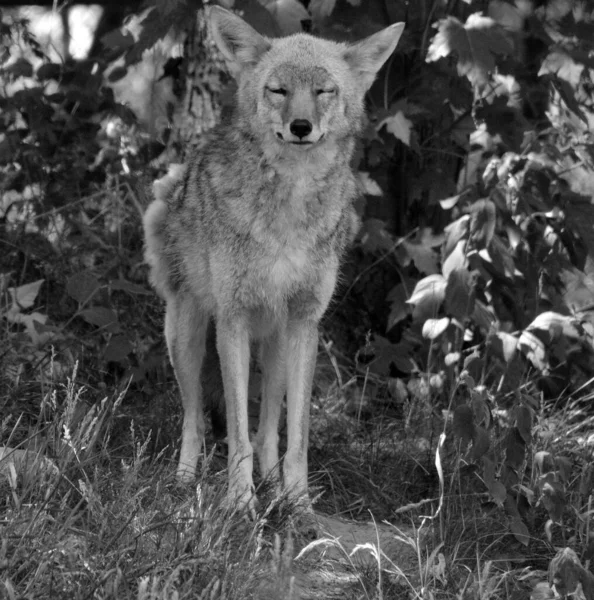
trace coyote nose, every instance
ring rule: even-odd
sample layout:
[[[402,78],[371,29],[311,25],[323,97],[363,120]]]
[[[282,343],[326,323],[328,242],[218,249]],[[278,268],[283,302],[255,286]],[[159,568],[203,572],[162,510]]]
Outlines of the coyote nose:
[[[290,132],[294,135],[301,139],[305,137],[311,133],[313,128],[312,124],[308,120],[304,119],[296,119],[291,122],[290,127]]]

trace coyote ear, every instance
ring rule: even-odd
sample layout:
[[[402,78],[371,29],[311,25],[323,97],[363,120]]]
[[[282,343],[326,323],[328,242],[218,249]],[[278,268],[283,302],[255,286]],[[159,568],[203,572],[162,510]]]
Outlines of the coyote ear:
[[[350,46],[345,52],[344,57],[352,69],[364,83],[366,90],[370,88],[378,71],[393,52],[401,36],[405,26],[405,23],[396,23]]]
[[[233,13],[218,6],[212,6],[208,11],[208,19],[212,36],[217,46],[229,64],[231,71],[235,75],[245,66],[257,62],[260,56],[270,48],[270,42],[262,36],[242,19]]]

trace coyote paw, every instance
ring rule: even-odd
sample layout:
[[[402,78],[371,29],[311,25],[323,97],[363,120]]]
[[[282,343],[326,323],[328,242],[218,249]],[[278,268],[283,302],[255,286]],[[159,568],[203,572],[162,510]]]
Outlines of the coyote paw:
[[[239,512],[244,512],[250,516],[254,520],[256,520],[257,499],[255,492],[252,488],[235,489],[230,486],[228,494],[228,504]]]
[[[195,479],[196,473],[195,475],[195,470],[188,467],[180,465],[176,473],[176,478],[179,483],[184,484],[192,483]]]

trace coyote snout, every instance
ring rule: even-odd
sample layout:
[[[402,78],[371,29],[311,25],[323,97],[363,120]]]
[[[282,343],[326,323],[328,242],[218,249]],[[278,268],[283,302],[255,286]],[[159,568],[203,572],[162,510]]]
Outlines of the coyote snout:
[[[265,39],[235,15],[217,6],[208,11],[212,35],[239,84],[232,118],[216,127],[204,149],[193,151],[184,167],[176,167],[154,186],[155,199],[144,216],[147,261],[151,268],[151,281],[166,301],[165,332],[169,353],[181,393],[184,415],[178,477],[184,481],[193,478],[204,439],[201,373],[209,325],[214,321],[225,397],[229,452],[229,495],[242,504],[253,505],[253,452],[257,454],[262,475],[278,480],[289,491],[309,503],[307,459],[310,397],[317,351],[318,323],[332,298],[342,253],[355,232],[357,220],[353,205],[358,189],[350,163],[364,114],[364,96],[380,67],[394,50],[404,25],[393,25],[352,46],[301,34],[279,39]],[[248,430],[248,383],[251,341],[258,341],[262,373],[260,420],[253,447]],[[285,394],[287,415],[287,449],[281,465],[278,446],[278,427]]]

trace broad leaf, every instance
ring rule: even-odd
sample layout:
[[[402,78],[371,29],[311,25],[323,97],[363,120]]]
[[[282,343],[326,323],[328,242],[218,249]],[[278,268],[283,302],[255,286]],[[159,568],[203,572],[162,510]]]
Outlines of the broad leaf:
[[[407,305],[406,290],[403,284],[399,283],[388,293],[387,300],[390,304],[390,312],[387,324],[386,331],[388,331],[398,323],[408,317],[410,313],[409,306]]]
[[[439,273],[438,262],[438,254],[434,249],[421,241],[421,243],[411,242],[404,240],[402,244],[417,268],[420,272],[429,275]]]
[[[532,412],[528,407],[521,405],[516,407],[516,426],[519,434],[526,445],[527,446],[532,442]]]
[[[551,338],[555,339],[561,335],[573,339],[579,339],[580,335],[574,323],[575,321],[573,317],[565,316],[552,311],[546,311],[537,316],[526,329],[528,331],[536,330],[547,331],[551,334]]]
[[[510,530],[516,539],[525,546],[528,546],[530,538],[529,530],[523,521],[517,517],[513,517],[510,522]]]
[[[113,325],[116,325],[118,321],[118,315],[111,309],[103,307],[93,307],[80,311],[79,314],[89,323],[98,327],[107,328]]]
[[[9,66],[4,68],[3,72],[15,78],[22,77],[31,77],[33,74],[33,68],[31,63],[24,57],[19,58]]]
[[[489,331],[491,327],[495,322],[496,318],[492,308],[486,305],[482,302],[480,300],[476,300],[474,310],[472,317],[473,322],[485,331]]]
[[[119,335],[111,338],[105,350],[104,355],[105,360],[120,363],[124,362],[129,353],[133,351],[133,346],[127,336],[123,335]]]
[[[566,503],[565,493],[563,485],[558,481],[553,473],[549,473],[540,478],[539,485],[542,496],[542,502],[548,512],[551,519],[556,523],[560,523]]]
[[[81,271],[71,276],[66,283],[66,291],[70,296],[81,304],[85,302],[102,286],[95,276],[87,271]]]
[[[490,446],[490,439],[487,430],[477,425],[474,430],[473,443],[471,450],[468,457],[471,461],[476,462],[486,454]]]
[[[456,195],[439,201],[442,208],[442,209],[446,210],[450,210],[452,208],[457,204],[460,199],[462,195],[462,193]]]
[[[303,30],[301,21],[310,19],[309,14],[303,5],[297,0],[259,0],[273,16],[277,23],[283,36],[301,32]]]
[[[518,340],[515,336],[505,332],[497,332],[491,341],[492,348],[494,349],[507,364],[513,361],[516,355]]]
[[[470,211],[471,217],[469,226],[470,234],[469,238],[474,244],[477,249],[486,248],[490,243],[494,235],[496,222],[496,208],[494,203],[489,199],[484,198],[476,201],[472,206]]]
[[[438,30],[429,47],[426,60],[430,62],[446,57],[453,53],[457,55],[457,67],[459,75],[466,75],[473,85],[482,88],[489,82],[489,75],[495,71],[496,67],[495,56],[511,54],[514,48],[509,34],[491,18],[483,16],[480,12],[470,15],[464,25],[459,20],[452,16],[440,20],[437,25]]]
[[[336,4],[336,0],[312,0],[309,4],[309,9],[312,15],[314,23],[319,23],[331,15],[333,11]]]
[[[371,252],[378,251],[388,251],[394,249],[394,238],[386,229],[386,223],[382,219],[371,218],[364,221],[358,233],[362,244],[366,250]]]
[[[507,490],[503,484],[495,478],[495,468],[493,462],[485,456],[483,456],[483,475],[485,484],[490,495],[494,502],[499,506],[503,506],[507,496]]]
[[[467,240],[461,239],[447,256],[442,264],[442,274],[447,278],[451,272],[457,269],[466,269],[468,265],[468,260],[466,252],[467,248]]]
[[[412,123],[404,114],[400,109],[394,114],[389,116],[381,120],[378,124],[376,128],[378,131],[385,125],[387,131],[408,146],[410,146]]]
[[[446,280],[441,274],[434,274],[426,277],[417,283],[411,297],[406,301],[414,306],[414,316],[418,318],[427,318],[434,317],[438,312],[444,300],[445,296]]]
[[[516,470],[520,468],[524,460],[526,452],[526,445],[516,426],[509,429],[507,434],[505,443],[506,459],[506,464]]]
[[[112,291],[123,291],[128,293],[132,295],[152,295],[152,293],[144,287],[124,279],[119,279],[115,280],[111,280],[109,283],[109,286]]]
[[[462,441],[462,445],[464,446],[474,439],[475,435],[474,415],[471,407],[467,404],[461,404],[454,410],[453,421],[453,434]]]
[[[358,174],[359,182],[365,194],[373,196],[383,196],[383,191],[375,180],[371,178],[369,173],[364,171],[359,171]]]
[[[422,332],[423,337],[432,340],[434,340],[444,333],[447,329],[450,323],[450,319],[447,317],[439,319],[427,319],[423,325]]]
[[[43,279],[20,286],[16,288],[12,287],[8,288],[9,293],[12,299],[13,309],[18,311],[22,309],[26,309],[31,308],[34,304],[40,288],[44,281]]]
[[[461,321],[471,317],[474,311],[475,295],[473,280],[472,276],[467,269],[453,269],[448,276],[445,294],[445,309],[448,314]]]

